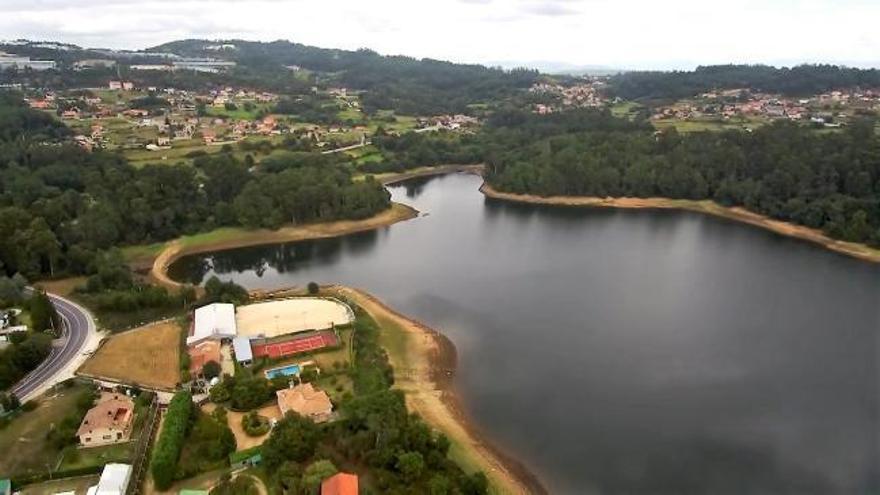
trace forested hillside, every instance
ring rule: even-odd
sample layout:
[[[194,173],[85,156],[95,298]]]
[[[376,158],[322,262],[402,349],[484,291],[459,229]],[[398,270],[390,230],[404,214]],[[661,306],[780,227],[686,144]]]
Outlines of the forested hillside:
[[[656,133],[651,128],[619,119],[598,111],[583,111],[544,117],[515,113],[493,119],[493,126],[487,135],[488,181],[503,191],[549,195],[622,196],[712,199],[724,205],[739,205],[769,216],[820,229],[836,238],[880,246],[880,138],[875,134],[873,121],[866,120],[853,124],[843,133],[818,133],[808,128],[785,122],[763,127],[751,133],[737,131],[680,135],[672,131]]]
[[[693,71],[680,71],[662,72],[638,71],[621,73],[611,78],[610,83],[614,94],[627,99],[675,99],[688,97],[714,89],[750,88],[757,91],[794,96],[807,96],[838,89],[859,87],[872,88],[880,86],[880,72],[876,69],[860,69],[831,65],[802,65],[789,68],[779,68],[763,65],[718,65],[699,67]]]
[[[90,153],[61,139],[68,131],[44,113],[26,108],[18,94],[0,93],[0,230],[0,265],[6,274],[22,273],[29,278],[66,273],[88,273],[98,252],[114,246],[158,241],[223,226],[277,227],[282,224],[367,217],[389,206],[388,193],[375,181],[352,182],[350,169],[338,164],[310,165],[301,161],[279,159],[270,172],[251,173],[244,162],[224,153],[198,159],[195,166],[160,164],[134,168],[119,154],[100,151]]]
[[[515,70],[509,71],[477,65],[461,64],[429,59],[419,59],[403,56],[384,56],[367,49],[354,51],[320,48],[284,41],[267,43],[232,40],[223,42],[233,44],[236,48],[219,52],[205,50],[204,46],[211,43],[201,40],[186,40],[169,43],[150,49],[156,51],[167,51],[190,56],[217,56],[233,60],[243,67],[262,73],[284,73],[284,66],[295,66],[332,75],[334,81],[344,87],[367,90],[362,100],[366,110],[393,109],[403,114],[413,115],[464,112],[469,104],[482,103],[509,95],[515,90],[529,87],[538,77],[538,72],[533,70]]]

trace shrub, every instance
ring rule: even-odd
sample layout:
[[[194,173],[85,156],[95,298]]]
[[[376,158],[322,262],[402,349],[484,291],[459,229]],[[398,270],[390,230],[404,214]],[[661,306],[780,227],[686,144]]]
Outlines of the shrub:
[[[255,411],[251,411],[243,416],[241,421],[242,427],[246,434],[256,437],[264,435],[270,430],[271,426],[269,419],[260,415]]]
[[[178,460],[183,444],[192,411],[192,397],[189,392],[183,391],[175,394],[171,401],[166,414],[161,433],[155,446],[151,463],[151,471],[157,488],[161,490],[167,490],[174,481]]]

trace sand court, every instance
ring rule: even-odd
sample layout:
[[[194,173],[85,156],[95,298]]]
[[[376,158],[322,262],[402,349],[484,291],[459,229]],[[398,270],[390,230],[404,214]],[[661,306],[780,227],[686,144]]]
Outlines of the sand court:
[[[320,330],[351,323],[354,319],[354,314],[350,307],[336,300],[321,298],[294,298],[253,304],[242,306],[236,308],[236,323],[238,335],[250,337],[263,337],[270,338],[282,335],[311,330]]]

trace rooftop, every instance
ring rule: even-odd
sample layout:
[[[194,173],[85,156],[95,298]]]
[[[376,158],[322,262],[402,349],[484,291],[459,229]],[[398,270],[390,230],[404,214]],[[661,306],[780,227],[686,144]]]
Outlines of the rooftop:
[[[207,339],[211,339],[232,338],[236,336],[237,332],[235,317],[235,309],[234,305],[226,303],[214,303],[196,309],[194,313],[194,321],[191,335],[187,337],[187,345]]]
[[[304,416],[317,416],[329,414],[332,410],[332,404],[327,394],[323,391],[315,389],[309,382],[286,389],[278,390],[276,394],[282,414],[292,411]]]
[[[121,396],[117,395],[113,398],[101,402],[87,412],[77,432],[77,436],[89,433],[96,429],[113,428],[121,430],[125,430],[130,424],[132,419],[134,403],[131,399],[126,396]]]
[[[324,480],[321,485],[321,495],[358,495],[358,479],[357,475],[341,472]]]

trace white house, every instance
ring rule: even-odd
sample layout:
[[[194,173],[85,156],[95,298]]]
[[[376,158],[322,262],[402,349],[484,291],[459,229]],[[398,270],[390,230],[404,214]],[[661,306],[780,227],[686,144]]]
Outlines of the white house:
[[[226,303],[214,303],[196,309],[194,313],[194,319],[191,333],[187,338],[187,346],[207,339],[221,340],[222,339],[231,339],[237,336],[237,330],[234,305]]]

